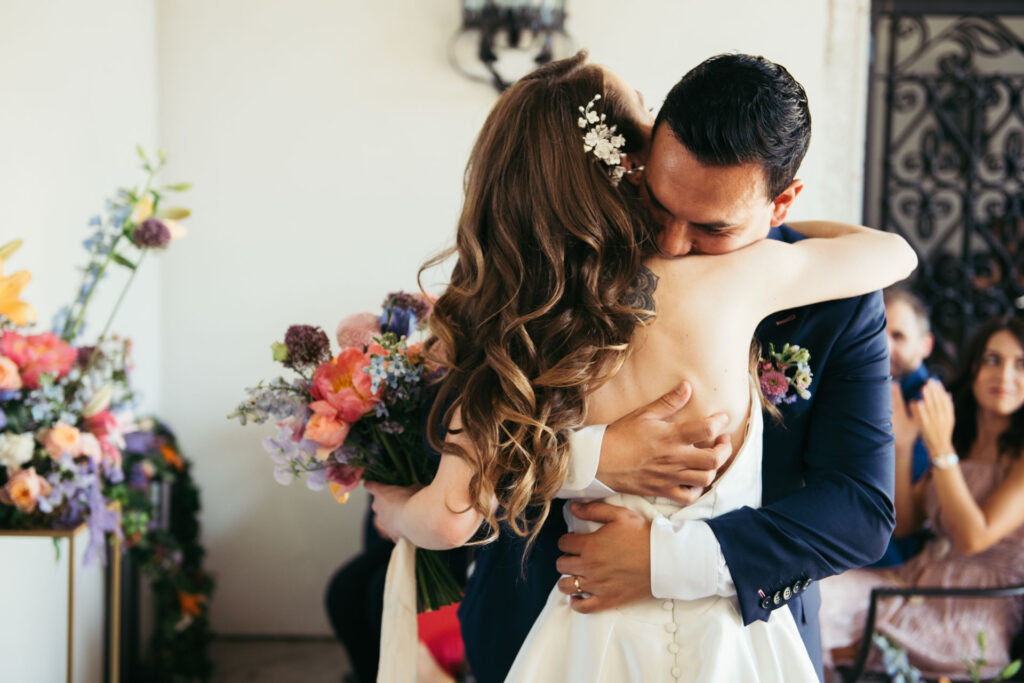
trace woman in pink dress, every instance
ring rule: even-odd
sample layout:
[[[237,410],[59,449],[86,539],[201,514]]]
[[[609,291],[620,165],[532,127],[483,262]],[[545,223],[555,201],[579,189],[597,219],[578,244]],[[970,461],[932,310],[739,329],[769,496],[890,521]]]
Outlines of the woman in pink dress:
[[[886,586],[919,587],[1000,587],[1024,582],[1024,397],[1024,319],[1008,316],[989,320],[971,340],[950,396],[937,380],[931,380],[907,412],[897,384],[893,384],[894,428],[896,435],[896,536],[907,535],[929,523],[935,537],[924,550],[901,567],[883,570],[854,570],[822,581],[822,639],[825,652],[855,645],[862,636],[871,588]],[[1024,617],[1024,602],[1018,599],[891,598],[879,600],[876,629],[908,652],[910,662],[926,675],[961,674],[966,670],[962,659],[979,657],[978,632],[988,636],[986,676],[994,675],[1008,663],[1009,646]],[[928,474],[911,485],[912,444],[920,433],[933,463]]]

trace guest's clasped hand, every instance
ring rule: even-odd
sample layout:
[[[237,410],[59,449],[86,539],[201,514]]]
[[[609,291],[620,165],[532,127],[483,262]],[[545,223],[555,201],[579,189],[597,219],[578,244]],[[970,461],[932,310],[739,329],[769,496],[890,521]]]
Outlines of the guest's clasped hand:
[[[732,453],[730,437],[721,433],[728,423],[728,416],[724,413],[683,421],[679,421],[679,413],[691,399],[692,389],[689,383],[683,382],[674,389],[653,402],[626,415],[609,426],[604,436],[597,475],[599,481],[618,492],[667,498],[685,506],[694,502],[713,481]]]
[[[926,447],[933,458],[946,453],[954,452],[952,442],[955,420],[954,404],[952,397],[938,380],[932,378],[922,387],[922,400],[912,401],[910,405],[911,417],[919,424],[922,438]]]

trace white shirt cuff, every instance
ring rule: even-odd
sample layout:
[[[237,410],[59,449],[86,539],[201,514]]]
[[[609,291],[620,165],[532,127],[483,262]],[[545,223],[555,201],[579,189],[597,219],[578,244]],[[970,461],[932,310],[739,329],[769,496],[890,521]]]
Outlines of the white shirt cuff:
[[[680,520],[674,523],[660,514],[652,522],[650,543],[651,561],[651,586],[653,596],[662,599],[694,600],[715,595],[727,597],[735,594],[735,587],[719,543],[709,525],[700,520]]]
[[[559,498],[601,498],[613,495],[613,491],[596,479],[603,439],[607,425],[594,425],[577,430],[569,436],[570,455],[567,475],[562,489],[555,495]]]

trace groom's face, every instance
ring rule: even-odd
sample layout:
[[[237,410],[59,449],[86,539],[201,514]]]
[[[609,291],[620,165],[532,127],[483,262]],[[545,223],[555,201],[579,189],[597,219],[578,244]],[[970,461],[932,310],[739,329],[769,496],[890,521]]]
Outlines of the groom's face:
[[[665,256],[683,256],[689,254],[718,254],[733,251],[766,237],[770,227],[783,223],[790,204],[802,186],[797,180],[778,198],[772,200],[767,197],[765,172],[759,164],[751,163],[728,166],[708,166],[701,163],[675,136],[667,124],[657,126],[643,176],[646,194],[662,229],[659,238],[660,249]]]

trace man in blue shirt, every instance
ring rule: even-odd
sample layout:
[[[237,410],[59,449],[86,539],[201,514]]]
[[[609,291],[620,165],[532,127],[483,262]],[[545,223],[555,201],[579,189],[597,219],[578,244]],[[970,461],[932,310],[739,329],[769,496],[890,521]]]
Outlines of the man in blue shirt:
[[[889,350],[891,374],[898,384],[904,403],[904,415],[907,402],[921,399],[921,389],[931,375],[923,363],[933,351],[934,339],[931,332],[927,308],[919,298],[904,287],[897,285],[886,289],[883,293],[887,323],[886,331]],[[895,414],[899,408],[894,394],[894,414],[893,423],[897,444],[903,439],[914,439],[912,462],[912,481],[916,482],[927,470],[930,464],[929,455],[915,427],[906,419],[902,420]],[[924,532],[901,538],[893,538],[881,559],[871,566],[876,567],[886,567],[902,564],[920,551],[928,532]]]

